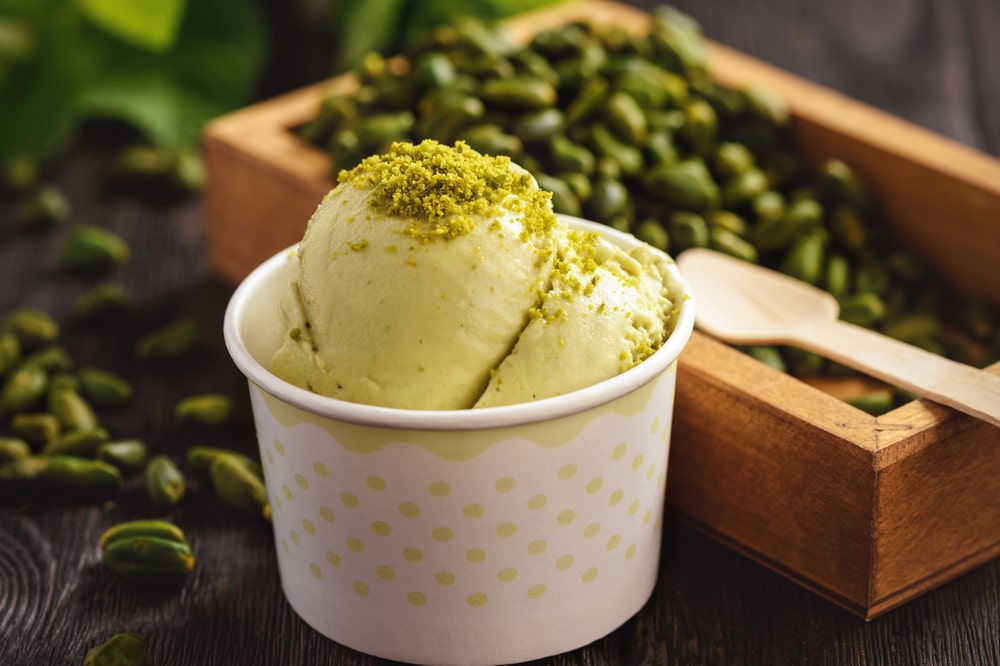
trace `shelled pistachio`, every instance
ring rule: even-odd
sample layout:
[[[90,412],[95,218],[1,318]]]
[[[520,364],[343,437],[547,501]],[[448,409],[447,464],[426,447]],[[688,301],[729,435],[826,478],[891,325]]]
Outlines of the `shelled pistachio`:
[[[138,358],[148,360],[168,360],[182,356],[190,352],[202,343],[204,335],[203,328],[199,320],[193,317],[182,317],[147,333],[136,342],[135,353]]]
[[[231,449],[209,446],[191,446],[185,456],[185,467],[195,474],[204,478],[209,478],[211,465],[218,457],[231,457],[250,470],[258,477],[263,478],[263,471],[260,463],[243,454]]]
[[[9,332],[16,336],[23,348],[31,349],[55,342],[60,334],[60,327],[53,317],[42,310],[32,307],[19,307],[7,314],[0,325],[0,331]]]
[[[122,404],[128,402],[134,393],[132,387],[126,380],[111,372],[97,368],[89,367],[79,369],[77,375],[82,393],[95,404],[105,406]]]
[[[233,508],[246,513],[263,515],[268,505],[266,489],[262,478],[240,460],[232,456],[225,455],[216,457],[210,464],[209,473],[215,493],[223,503]]]
[[[148,651],[145,641],[139,634],[131,632],[122,632],[112,636],[102,643],[90,648],[84,657],[83,666],[145,666],[148,662]]]
[[[36,447],[41,447],[60,436],[62,432],[60,421],[54,415],[43,412],[21,412],[13,415],[9,423],[9,427],[12,433],[24,439]]]
[[[256,461],[243,454],[233,450],[220,447],[204,446],[194,446],[189,449],[185,458],[185,466],[195,474],[210,482],[216,496],[226,505],[246,513],[261,515],[269,519],[270,513],[261,465]]]
[[[95,319],[99,317],[107,317],[109,313],[116,311],[126,311],[132,308],[133,304],[131,296],[121,284],[114,282],[105,282],[94,287],[77,297],[71,307],[71,314],[74,319],[83,320]]]
[[[30,229],[64,222],[69,216],[70,208],[69,203],[62,191],[56,186],[49,184],[42,184],[28,190],[23,196],[15,212],[15,224],[22,229]]]
[[[41,481],[48,470],[49,462],[46,457],[38,455],[25,455],[12,458],[0,465],[0,479],[4,486],[22,486],[26,484]]]
[[[47,401],[49,412],[59,420],[62,430],[66,432],[87,431],[95,430],[98,426],[98,418],[93,409],[83,396],[72,386],[58,384],[49,388]]]
[[[77,429],[62,433],[46,442],[42,450],[45,455],[58,454],[81,456],[94,456],[100,445],[108,441],[109,435],[107,430],[97,426],[85,429]]]
[[[27,410],[40,401],[45,394],[48,384],[48,373],[42,366],[27,363],[11,374],[0,390],[0,415],[6,416],[23,412]]]
[[[169,457],[163,454],[158,454],[149,459],[145,467],[145,485],[148,497],[155,506],[172,506],[177,504],[184,498],[187,488],[186,480],[183,473]]]
[[[35,454],[11,460],[0,465],[0,485],[19,489],[26,488],[43,489],[51,493],[70,495],[77,498],[105,500],[115,497],[123,486],[122,476],[116,468],[102,461],[71,455],[43,455]]]
[[[11,331],[0,333],[0,375],[4,374],[19,362],[23,355],[21,344],[17,336]]]
[[[786,372],[788,368],[780,351],[777,347],[769,345],[756,345],[747,348],[745,351],[752,357],[773,368],[782,372]]]
[[[203,188],[205,180],[205,169],[200,155],[194,150],[184,147],[180,148],[134,144],[121,149],[113,158],[111,164],[111,175],[117,181],[134,185],[156,187],[162,191],[166,188],[186,193],[199,191]]]
[[[148,459],[148,446],[140,439],[123,439],[119,440],[102,442],[97,447],[95,453],[96,458],[112,464],[124,471],[130,471],[143,468]]]
[[[128,263],[132,251],[122,238],[110,230],[92,225],[80,224],[71,228],[64,240],[61,250],[61,259],[64,265],[71,269],[85,271],[103,271]]]
[[[19,367],[32,366],[39,367],[50,373],[70,372],[74,366],[74,362],[68,351],[56,341],[37,348],[23,357]]]
[[[194,570],[195,557],[182,531],[172,524],[161,520],[142,519],[112,526],[102,534],[99,544],[103,564],[114,573],[129,581],[141,583],[176,583]]]
[[[110,543],[124,539],[142,536],[160,538],[181,543],[187,543],[185,534],[176,524],[160,519],[136,519],[113,525],[106,529],[102,534],[99,541],[99,548],[103,549]]]
[[[112,498],[122,489],[123,479],[117,468],[103,461],[67,455],[48,455],[49,466],[45,478],[56,487],[99,498]]]
[[[876,416],[886,412],[893,406],[894,400],[894,395],[892,389],[876,389],[848,399],[848,403],[868,413]]]
[[[15,437],[4,436],[0,438],[0,464],[15,460],[26,458],[31,454],[31,449],[28,443],[23,439]]]
[[[232,410],[232,400],[228,395],[213,393],[207,393],[184,397],[175,405],[174,416],[176,421],[186,423],[193,423],[201,425],[220,425],[229,421]]]

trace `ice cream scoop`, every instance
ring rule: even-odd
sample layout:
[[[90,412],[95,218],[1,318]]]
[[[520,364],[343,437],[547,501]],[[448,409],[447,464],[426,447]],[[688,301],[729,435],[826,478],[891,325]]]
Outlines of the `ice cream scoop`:
[[[478,408],[532,400],[585,387],[624,371],[640,362],[658,348],[670,333],[674,319],[672,296],[678,290],[671,286],[666,255],[645,246],[628,253],[585,232],[569,231],[561,244],[549,283],[512,349],[492,375],[486,390],[475,404]]]
[[[309,222],[298,251],[300,270],[288,287],[279,309],[284,343],[272,359],[272,371],[284,380],[320,394],[354,402],[411,409],[458,409],[509,404],[562,394],[618,374],[653,353],[669,335],[676,312],[664,267],[672,260],[652,248],[627,253],[590,232],[572,231],[551,212],[550,194],[539,189],[532,176],[505,157],[482,156],[461,142],[452,147],[427,140],[419,145],[401,143],[339,175],[340,184],[326,196]]]

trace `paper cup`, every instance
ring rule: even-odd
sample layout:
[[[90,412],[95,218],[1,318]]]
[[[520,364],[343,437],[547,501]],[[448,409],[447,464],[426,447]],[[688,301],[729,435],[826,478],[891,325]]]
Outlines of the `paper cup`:
[[[341,644],[378,657],[419,664],[502,664],[541,658],[580,647],[611,633],[642,608],[654,588],[658,571],[677,358],[690,337],[695,315],[690,297],[679,298],[680,318],[668,342],[643,363],[609,380],[566,395],[523,404],[477,410],[415,411],[362,405],[321,397],[282,381],[268,371],[271,356],[280,344],[276,320],[278,298],[298,266],[287,249],[263,263],[237,288],[225,313],[225,342],[237,366],[247,377],[273,519],[279,574],[291,607],[317,631]],[[583,220],[568,219],[573,226],[596,230],[620,246],[636,246],[635,238]],[[675,268],[671,278],[686,295],[687,287]]]

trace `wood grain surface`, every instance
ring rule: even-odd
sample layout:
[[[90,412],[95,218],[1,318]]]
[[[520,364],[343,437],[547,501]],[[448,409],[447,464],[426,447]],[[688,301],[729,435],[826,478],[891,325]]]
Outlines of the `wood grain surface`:
[[[285,603],[276,574],[273,541],[268,524],[229,513],[196,487],[177,509],[161,514],[183,526],[199,560],[194,574],[177,590],[152,593],[125,586],[99,565],[96,543],[101,531],[115,522],[152,513],[141,489],[133,481],[115,506],[80,505],[55,498],[0,505],[0,666],[80,665],[88,647],[119,631],[136,631],[148,638],[152,665],[326,664],[360,666],[388,664],[333,644],[306,626]],[[992,561],[868,624],[696,531],[667,522],[660,580],[651,600],[638,615],[608,637],[580,650],[536,662],[543,665],[843,664],[991,665],[1000,663],[1000,561]],[[86,145],[56,163],[53,175],[71,197],[74,221],[97,224],[121,234],[132,246],[133,260],[114,274],[136,298],[136,311],[120,324],[66,327],[66,343],[79,363],[118,371],[134,383],[139,400],[127,408],[102,415],[112,433],[144,438],[156,450],[177,454],[193,444],[224,444],[249,452],[255,451],[245,384],[227,357],[221,335],[222,315],[231,290],[208,274],[201,200],[158,204],[102,188],[102,163]],[[1000,156],[1000,39],[1000,5],[993,0],[765,1],[690,0],[673,3],[698,18],[713,39],[907,119],[986,153]],[[13,229],[13,202],[0,200],[0,312],[22,304],[43,308],[65,322],[73,299],[100,280],[68,275],[56,261],[65,227],[29,234]],[[131,346],[142,333],[183,313],[199,316],[210,332],[205,348],[182,363],[151,365],[135,362]],[[214,431],[179,427],[172,420],[173,406],[181,396],[208,391],[229,392],[239,405],[236,423]],[[632,2],[648,10],[657,3]]]

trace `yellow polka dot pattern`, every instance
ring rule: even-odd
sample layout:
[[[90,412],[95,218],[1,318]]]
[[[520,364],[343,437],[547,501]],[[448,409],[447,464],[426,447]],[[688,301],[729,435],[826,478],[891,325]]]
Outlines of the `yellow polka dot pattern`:
[[[517,532],[517,528],[516,524],[512,523],[503,523],[496,528],[496,533],[498,537],[505,538],[509,538],[514,536]]]
[[[516,486],[516,480],[511,477],[503,477],[496,482],[495,487],[498,492],[506,493],[512,491]]]
[[[497,572],[497,579],[502,582],[510,582],[514,580],[517,576],[517,569],[510,567],[504,567]]]
[[[451,487],[448,483],[441,481],[437,481],[432,483],[431,483],[428,489],[431,495],[438,497],[445,497],[449,495],[451,491]]]
[[[372,603],[393,599],[415,612],[432,612],[443,603],[459,603],[473,613],[511,597],[546,605],[577,585],[601,586],[615,579],[614,571],[643,559],[644,544],[657,538],[662,524],[662,492],[665,487],[669,422],[656,417],[648,422],[650,441],[621,432],[572,462],[559,459],[559,450],[553,448],[545,474],[526,469],[522,464],[490,468],[490,475],[468,485],[461,474],[422,477],[406,465],[379,466],[363,455],[349,465],[316,446],[299,469],[286,469],[287,461],[300,455],[285,444],[291,436],[274,437],[262,450],[281,557],[299,558],[313,547],[315,553],[301,564],[314,586],[336,585],[355,598]]]

